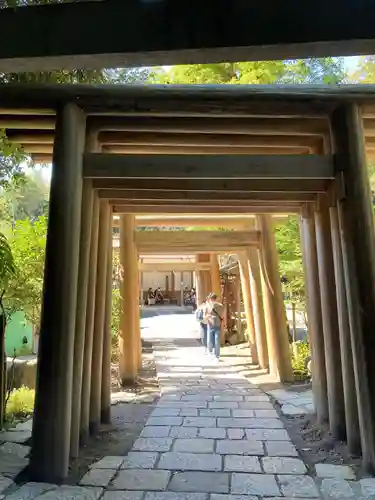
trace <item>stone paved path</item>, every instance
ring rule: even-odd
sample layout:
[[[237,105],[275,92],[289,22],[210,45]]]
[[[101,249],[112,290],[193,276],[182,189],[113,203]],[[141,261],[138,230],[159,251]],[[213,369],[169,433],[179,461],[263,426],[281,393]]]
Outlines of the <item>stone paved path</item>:
[[[71,500],[218,500],[257,500],[265,498],[270,500],[307,499],[375,499],[375,480],[371,478],[356,482],[351,468],[344,466],[322,465],[311,473],[300,458],[273,406],[268,395],[241,375],[240,370],[243,360],[232,356],[225,357],[216,365],[203,352],[197,341],[191,338],[172,340],[165,338],[154,342],[154,354],[162,395],[130,453],[126,456],[105,457],[94,464],[77,487],[29,484],[6,496],[6,500],[52,500],[56,499]]]

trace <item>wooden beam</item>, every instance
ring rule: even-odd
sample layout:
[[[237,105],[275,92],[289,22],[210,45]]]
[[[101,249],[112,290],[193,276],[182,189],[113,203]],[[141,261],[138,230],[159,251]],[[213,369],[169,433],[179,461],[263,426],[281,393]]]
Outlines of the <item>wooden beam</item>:
[[[115,200],[116,201],[111,203],[117,203],[143,200],[147,201],[158,200],[175,202],[180,201],[200,201],[207,202],[212,201],[246,203],[257,201],[275,201],[285,202],[296,201],[300,202],[307,201],[314,201],[317,196],[313,193],[269,193],[265,192],[257,193],[253,193],[224,191],[221,193],[217,193],[208,191],[196,192],[182,191],[136,190],[132,191],[128,190],[98,190],[99,198]]]
[[[28,130],[26,129],[35,130],[54,130],[56,121],[55,117],[45,116],[38,116],[28,115],[22,116],[22,111],[21,109],[18,116],[13,114],[9,116],[5,115],[0,115],[0,129],[15,129]]]
[[[290,11],[281,5],[260,2],[255,5],[243,0],[235,0],[229,4],[223,0],[212,0],[204,2],[196,1],[177,4],[172,1],[117,2],[108,4],[104,2],[76,2],[3,9],[0,16],[0,60],[3,72],[48,71],[59,69],[148,66],[180,64],[202,64],[222,62],[250,61],[367,54],[375,54],[375,43],[372,29],[375,21],[371,2],[365,1],[361,4],[350,2],[341,3],[339,11],[336,4],[322,1],[293,5],[293,30],[290,25]],[[22,40],[15,39],[11,45],[6,43],[16,33],[23,33]],[[102,26],[100,37],[93,26]],[[342,22],[335,23],[338,13]]]
[[[122,205],[114,205],[113,210],[115,214],[127,214],[125,213],[142,214],[200,214],[204,212],[208,214],[231,214],[235,213],[239,215],[248,213],[249,214],[287,214],[300,213],[300,208],[295,206],[283,205],[270,205],[259,207],[259,205],[239,206],[222,207],[212,206],[187,206],[182,205],[178,206],[162,205],[157,206],[153,205],[142,205],[138,206],[126,204]]]
[[[243,248],[253,245],[258,246],[260,239],[260,232],[254,231],[232,231],[228,232],[210,231],[135,231],[135,240],[139,253],[153,253],[164,252],[173,253],[177,251],[184,252],[190,251],[195,253],[207,251],[217,252]]]
[[[301,118],[297,119],[289,118],[247,118],[239,117],[235,120],[221,117],[216,118],[204,117],[200,118],[142,117],[114,117],[97,117],[91,119],[92,125],[102,131],[99,135],[99,140],[105,142],[108,131],[127,132],[151,132],[164,134],[169,133],[189,134],[193,133],[206,134],[220,134],[261,135],[281,136],[291,134],[301,136],[321,136],[329,133],[329,125],[328,118]]]
[[[156,145],[122,146],[117,146],[103,145],[102,149],[103,153],[110,153],[118,155],[145,155],[203,155],[267,155],[297,155],[308,154],[315,152],[309,147],[299,147],[289,146],[279,147],[270,145],[271,146],[249,146],[245,147],[225,146],[213,146],[207,145],[195,146],[189,145],[185,146],[181,145],[170,146]]]
[[[329,180],[315,179],[253,179],[249,180],[243,179],[185,179],[183,185],[184,191],[208,192],[225,192],[230,191],[251,193],[264,192],[284,193],[288,192],[293,193],[311,193],[326,192],[328,187]],[[94,188],[99,189],[147,190],[172,191],[181,190],[181,181],[177,179],[94,179],[93,184]]]
[[[192,133],[188,134],[170,133],[109,132],[100,134],[99,140],[103,146],[109,145],[114,146],[142,145],[165,146],[208,146],[237,147],[295,147],[314,148],[319,145],[320,137],[316,137],[288,135],[274,136],[268,134],[252,136],[246,135],[232,135],[229,129],[227,134],[208,134]]]
[[[203,270],[209,270],[211,266],[207,265],[193,262],[162,262],[158,263],[140,263],[138,266],[139,271],[146,272],[168,272],[172,271],[179,272],[183,272]]]
[[[187,200],[175,201],[153,200],[149,201],[145,200],[124,200],[108,199],[110,205],[117,205],[123,203],[129,206],[132,206],[137,208],[142,207],[168,207],[187,208],[192,207],[201,209],[203,212],[206,208],[216,208],[219,212],[221,208],[231,208],[235,211],[237,208],[244,209],[254,206],[259,209],[265,207],[287,207],[299,210],[305,203],[285,200],[283,201],[250,201],[246,202],[241,200],[217,201],[207,200],[209,201],[193,201]]]
[[[113,155],[102,153],[85,153],[84,158],[84,177],[91,178],[151,178],[208,179],[284,179],[288,178],[303,179],[319,178],[328,179],[333,178],[334,172],[332,157],[327,155],[249,156],[214,155],[210,156],[166,155],[155,156],[145,155]]]

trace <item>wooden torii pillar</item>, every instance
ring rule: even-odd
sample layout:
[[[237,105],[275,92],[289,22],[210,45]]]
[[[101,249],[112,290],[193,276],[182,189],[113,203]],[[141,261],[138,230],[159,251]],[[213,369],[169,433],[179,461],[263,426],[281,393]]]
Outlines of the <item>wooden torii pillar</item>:
[[[133,215],[127,214],[120,217],[120,244],[121,288],[120,295],[121,305],[120,320],[119,343],[119,377],[122,384],[125,385],[134,380],[137,374],[139,361],[139,333],[137,329],[139,325],[136,318],[137,313],[139,316],[138,295],[136,295],[138,276],[138,267],[137,250],[134,237],[135,221]]]
[[[340,350],[340,344],[337,309],[336,293],[333,293],[336,289],[332,248],[331,227],[327,197],[321,197],[319,201],[317,209],[314,214],[315,218],[317,251],[321,304],[325,354],[325,362],[327,374],[327,384],[329,419],[330,430],[335,437],[341,439],[345,439],[346,435],[345,428],[345,413]]]
[[[243,253],[238,256],[239,269],[241,282],[242,295],[244,304],[245,313],[248,331],[248,339],[250,346],[250,351],[251,355],[252,363],[257,364],[259,363],[258,357],[255,328],[253,309],[251,290],[249,266],[247,254]]]
[[[318,422],[322,423],[328,421],[328,411],[327,380],[323,331],[320,292],[315,226],[314,216],[311,210],[304,210],[302,217],[301,242],[305,272],[305,284],[307,299],[308,327],[308,332],[312,355],[312,383],[314,403],[317,416]]]
[[[33,437],[29,470],[29,476],[31,480],[51,483],[60,482],[67,476],[69,465],[72,401],[72,394],[78,275],[82,192],[82,157],[85,141],[85,117],[81,110],[72,102],[61,106],[57,113],[55,139],[53,153],[53,166],[51,184],[42,312],[38,361],[38,371],[35,406],[33,422]]]
[[[363,465],[368,471],[375,471],[375,348],[373,331],[375,323],[375,231],[372,199],[368,176],[363,121],[360,106],[354,103],[345,103],[336,108],[331,119],[334,142],[337,170],[337,181],[342,188],[338,198],[338,212],[346,290],[355,383],[359,417]]]
[[[272,218],[267,215],[257,216],[257,225],[261,232],[261,236],[262,242],[260,251],[262,255],[262,284],[266,315],[267,337],[267,342],[269,355],[270,371],[283,382],[289,381],[293,381],[293,376],[285,310],[281,286],[278,258],[275,238],[272,226]]]

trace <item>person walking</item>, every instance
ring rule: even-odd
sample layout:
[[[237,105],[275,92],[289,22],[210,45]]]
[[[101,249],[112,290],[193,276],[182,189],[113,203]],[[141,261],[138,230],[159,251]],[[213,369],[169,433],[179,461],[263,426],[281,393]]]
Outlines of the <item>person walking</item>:
[[[196,318],[199,323],[199,328],[200,332],[201,342],[204,348],[205,352],[207,352],[207,329],[206,308],[206,303],[207,299],[206,299],[197,307],[196,312]]]
[[[206,317],[208,326],[207,330],[208,346],[208,353],[214,353],[216,362],[218,362],[220,357],[220,340],[221,326],[223,310],[223,305],[218,301],[218,297],[216,293],[211,293],[207,302],[206,309]]]

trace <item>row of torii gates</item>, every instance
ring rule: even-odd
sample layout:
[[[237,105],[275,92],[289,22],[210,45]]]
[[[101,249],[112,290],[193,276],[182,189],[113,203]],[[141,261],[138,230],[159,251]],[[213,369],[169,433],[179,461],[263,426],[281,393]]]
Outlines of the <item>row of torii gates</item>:
[[[269,214],[292,213],[300,215],[308,301],[309,333],[313,359],[313,389],[318,420],[328,420],[334,437],[347,439],[350,451],[361,451],[365,468],[375,470],[375,234],[366,158],[375,155],[375,88],[370,86],[322,87],[237,86],[175,87],[11,86],[0,87],[0,127],[38,161],[53,161],[33,436],[29,475],[33,481],[61,481],[68,473],[69,457],[77,454],[79,444],[110,420],[110,317],[111,216],[121,214],[121,242],[123,313],[120,330],[122,374],[133,373],[140,363],[139,319],[137,285],[137,253],[166,249],[166,234],[135,232],[135,214],[258,214],[256,228],[225,233],[190,234],[179,232],[179,249],[218,253],[232,249],[241,253],[243,271],[254,277],[257,253],[263,252],[263,263],[272,297],[262,294],[268,338],[269,361],[277,367],[281,381],[290,379],[287,338],[279,286],[279,277]],[[254,335],[261,360],[263,346],[256,318]],[[250,286],[248,306],[256,310],[257,295]],[[197,238],[203,238],[207,247],[192,247]]]

